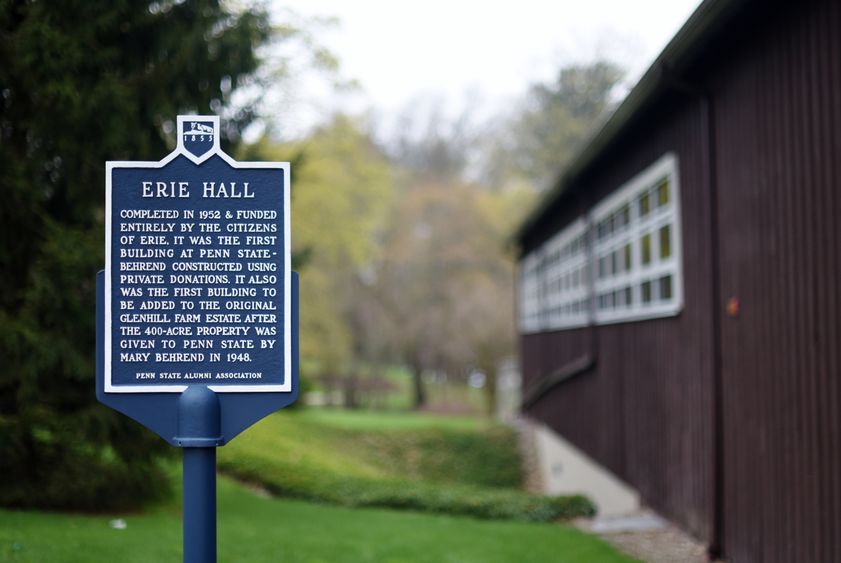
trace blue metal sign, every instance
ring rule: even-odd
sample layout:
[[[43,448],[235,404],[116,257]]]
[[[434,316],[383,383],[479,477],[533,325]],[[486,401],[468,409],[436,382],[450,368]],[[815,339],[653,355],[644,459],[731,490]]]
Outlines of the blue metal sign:
[[[219,405],[219,433],[201,438],[220,446],[261,417],[294,401],[297,394],[297,290],[290,262],[289,163],[240,163],[221,151],[218,116],[178,116],[178,147],[160,162],[108,162],[106,169],[106,265],[101,281],[98,396],[101,401],[134,418],[174,445],[189,446],[185,425],[192,424],[184,411],[187,397],[197,396],[195,389],[209,390],[212,403]]]

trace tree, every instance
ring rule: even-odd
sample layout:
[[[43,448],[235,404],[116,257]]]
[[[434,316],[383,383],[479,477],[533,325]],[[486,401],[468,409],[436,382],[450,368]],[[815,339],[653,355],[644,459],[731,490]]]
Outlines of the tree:
[[[545,188],[572,158],[607,115],[612,106],[613,95],[623,76],[622,70],[614,64],[606,61],[598,61],[590,64],[568,66],[561,68],[554,83],[534,83],[530,88],[524,104],[518,108],[512,116],[490,131],[486,160],[484,164],[484,181],[492,186],[501,186],[522,177],[540,189]]]
[[[493,189],[471,182],[467,178],[478,148],[469,111],[451,121],[445,118],[441,103],[428,104],[415,103],[404,115],[389,152],[399,172],[398,177],[399,189],[376,278],[376,291],[382,311],[378,322],[390,327],[385,332],[393,358],[405,365],[412,375],[413,405],[419,409],[428,401],[423,376],[428,373],[444,374],[449,379],[464,379],[472,370],[479,369],[494,378],[497,362],[513,353],[513,308],[506,305],[512,302],[512,263],[506,252],[505,239],[523,210],[530,191],[515,188]],[[492,384],[488,382],[489,400],[494,401]]]
[[[94,274],[103,265],[104,163],[110,159],[159,159],[173,147],[173,119],[180,112],[225,112],[224,145],[229,146],[253,117],[249,108],[231,108],[230,96],[253,75],[259,64],[255,51],[272,34],[265,13],[254,9],[235,11],[215,0],[145,2],[111,1],[30,2],[6,0],[0,8],[0,189],[3,199],[0,214],[0,416],[0,505],[86,509],[136,505],[162,488],[163,479],[156,459],[166,445],[134,422],[97,404],[94,395]]]
[[[489,376],[494,375],[496,362],[511,355],[513,346],[512,267],[502,242],[508,219],[495,224],[501,205],[500,195],[487,192],[472,184],[418,180],[405,184],[395,207],[393,220],[385,241],[384,256],[378,276],[377,293],[391,327],[390,334],[398,357],[412,373],[414,406],[420,409],[426,402],[423,374],[432,371],[463,379],[473,367],[481,369]],[[507,209],[508,216],[517,216],[517,212]]]
[[[419,99],[407,106],[399,118],[396,133],[388,142],[389,152],[393,162],[412,177],[437,182],[459,181],[463,179],[473,152],[476,148],[476,137],[471,128],[472,115],[468,112],[464,112],[455,119],[447,119],[442,100],[433,100],[425,104]]]
[[[477,205],[484,230],[483,247],[478,249],[486,258],[483,269],[486,273],[482,283],[462,296],[470,313],[470,340],[472,344],[472,365],[485,375],[484,389],[488,414],[494,415],[497,403],[497,384],[498,368],[502,362],[513,357],[515,352],[514,279],[515,274],[513,250],[506,242],[535,197],[534,191],[512,187],[501,191],[480,191]]]
[[[371,357],[380,339],[376,336],[377,326],[367,322],[376,312],[376,301],[369,293],[370,277],[381,250],[381,241],[393,195],[392,169],[388,161],[359,123],[345,115],[337,115],[302,141],[278,145],[265,138],[257,149],[259,157],[275,160],[293,159],[292,238],[296,253],[307,255],[301,270],[301,341],[302,375],[331,383],[342,384],[351,391],[347,396],[353,404],[352,384],[358,374],[355,366]]]

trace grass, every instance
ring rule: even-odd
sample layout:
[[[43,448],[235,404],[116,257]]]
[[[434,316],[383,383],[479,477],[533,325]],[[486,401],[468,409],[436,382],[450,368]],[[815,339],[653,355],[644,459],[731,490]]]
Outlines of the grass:
[[[434,412],[454,412],[480,415],[486,412],[487,404],[484,390],[471,387],[464,382],[424,380],[427,397],[427,407]],[[387,369],[379,375],[392,386],[392,390],[381,392],[373,392],[358,391],[355,398],[362,408],[378,410],[405,411],[412,408],[413,398],[413,385],[411,373],[406,368],[396,366]],[[315,378],[306,378],[307,390],[319,393],[328,393],[332,390],[325,387]],[[334,388],[337,394],[334,398],[334,404],[342,404],[341,393]]]
[[[562,525],[490,521],[456,517],[372,509],[355,509],[260,497],[243,486],[227,479],[220,479],[218,490],[219,561],[250,563],[498,563],[557,562],[616,563],[633,561],[597,539]],[[178,505],[171,505],[148,514],[122,516],[128,525],[125,530],[112,529],[108,522],[116,516],[85,516],[0,510],[0,563],[93,563],[118,561],[122,563],[181,562],[181,526]]]
[[[303,410],[299,413],[294,413],[304,421],[339,429],[369,431],[408,430],[433,430],[437,429],[474,431],[496,426],[486,419],[477,417],[451,416],[443,416],[418,413],[363,411],[351,411],[339,409],[318,409],[313,408]]]
[[[518,563],[536,561],[609,563],[631,561],[600,540],[559,524],[518,522],[511,519],[551,521],[560,515],[579,514],[590,506],[586,500],[552,499],[527,495],[515,489],[521,478],[514,434],[510,429],[475,418],[304,409],[296,412],[285,411],[265,419],[217,452],[221,469],[288,498],[271,498],[227,477],[220,478],[218,489],[219,560],[227,562],[393,562]],[[116,515],[92,516],[0,510],[0,562],[176,562],[181,560],[180,487],[176,486],[175,497],[140,514],[120,515],[128,524],[125,530],[114,529],[108,524]],[[180,473],[174,464],[169,478],[180,485]],[[406,509],[400,512],[359,506],[388,506]],[[288,496],[329,502],[333,504],[312,504]],[[469,518],[452,514],[468,514],[486,519]]]
[[[592,513],[592,504],[580,497],[543,497],[526,494],[518,490],[522,476],[515,435],[511,429],[478,419],[333,411],[304,410],[296,412],[281,412],[265,419],[219,451],[219,466],[222,471],[244,481],[258,484],[276,495],[351,506],[385,507],[492,518],[543,521]]]
[[[406,413],[398,414],[320,409],[308,409],[301,411],[281,411],[261,421],[219,451],[220,467],[233,470],[255,464],[274,475],[295,477],[289,473],[328,476],[384,479],[395,478],[502,487],[518,487],[522,477],[515,435],[511,429],[479,418],[445,417]]]

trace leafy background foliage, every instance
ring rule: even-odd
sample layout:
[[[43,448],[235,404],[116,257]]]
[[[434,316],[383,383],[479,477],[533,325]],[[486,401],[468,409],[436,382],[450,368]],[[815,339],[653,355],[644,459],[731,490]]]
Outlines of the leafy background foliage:
[[[180,111],[218,112],[228,105],[231,92],[250,78],[259,65],[254,50],[270,36],[266,15],[258,11],[233,12],[217,1],[190,2],[72,1],[55,3],[4,1],[0,7],[0,188],[5,205],[0,206],[0,428],[0,505],[78,508],[102,508],[131,505],[158,494],[163,483],[156,458],[166,450],[162,442],[134,422],[97,404],[93,395],[95,274],[103,265],[104,162],[110,159],[160,159],[172,145],[172,120]],[[226,114],[225,145],[237,141],[239,130],[253,118],[246,110]]]
[[[213,113],[222,116],[224,149],[244,160],[291,160],[293,167],[293,262],[302,274],[302,380],[331,394],[338,389],[346,406],[360,406],[365,388],[378,398],[394,386],[394,372],[411,381],[414,407],[428,408],[426,385],[433,380],[462,385],[477,371],[484,373],[488,411],[495,405],[497,367],[514,354],[513,257],[506,238],[546,180],[570,157],[608,108],[621,73],[607,62],[561,68],[556,82],[532,85],[522,104],[487,128],[476,127],[467,114],[449,123],[440,109],[407,108],[405,126],[390,139],[377,134],[366,119],[334,115],[300,139],[282,139],[270,125],[261,141],[244,147],[240,135],[267,103],[297,79],[303,65],[336,74],[339,59],[319,45],[314,32],[296,22],[271,25],[266,13],[253,4],[207,0],[136,2],[130,0],[42,2],[0,0],[0,315],[0,505],[84,509],[126,508],[167,493],[160,458],[175,451],[136,423],[97,404],[94,397],[95,272],[103,266],[104,164],[107,160],[158,160],[174,146],[174,118],[180,113]],[[437,502],[434,488],[403,499],[404,483],[383,496],[393,503]],[[360,484],[359,498],[374,493]],[[437,440],[436,447],[460,447]]]

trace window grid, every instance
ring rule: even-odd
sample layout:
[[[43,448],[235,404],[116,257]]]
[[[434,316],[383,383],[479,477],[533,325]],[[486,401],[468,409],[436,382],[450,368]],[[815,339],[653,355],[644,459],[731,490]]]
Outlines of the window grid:
[[[597,233],[594,242],[594,284],[595,316],[597,324],[671,315],[675,314],[682,308],[682,281],[680,257],[677,163],[673,155],[667,155],[612,194],[592,210],[591,217]],[[625,254],[630,247],[631,267],[610,268],[617,261],[615,256]],[[630,216],[627,221],[617,221],[621,211],[630,209]],[[620,266],[627,266],[621,259]]]
[[[586,325],[589,312],[589,282],[587,260],[586,221],[579,219],[551,239],[544,245],[542,265],[541,320],[541,328],[551,330]]]
[[[520,261],[519,276],[519,322],[521,332],[526,333],[540,331],[539,270],[539,258],[537,253],[531,253]]]
[[[600,324],[675,315],[683,306],[678,175],[676,158],[669,153],[595,206],[589,215],[590,222],[580,218],[520,261],[520,329],[525,333],[587,325],[591,309],[595,311],[595,323]],[[590,257],[588,245],[592,248],[592,262]]]

